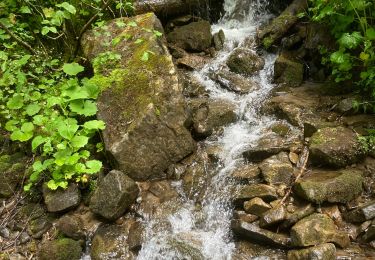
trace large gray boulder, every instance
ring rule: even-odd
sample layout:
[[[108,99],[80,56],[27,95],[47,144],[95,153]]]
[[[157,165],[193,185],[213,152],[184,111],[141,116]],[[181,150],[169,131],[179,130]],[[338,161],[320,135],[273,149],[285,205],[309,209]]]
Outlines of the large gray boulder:
[[[54,213],[67,211],[76,207],[80,204],[81,200],[81,194],[79,189],[77,185],[72,183],[65,189],[50,190],[45,183],[43,186],[43,195],[44,201],[47,207],[47,210]]]
[[[101,180],[91,199],[90,204],[90,209],[95,213],[109,220],[114,220],[118,218],[125,213],[125,212],[135,201],[139,193],[139,189],[136,183],[130,178],[122,172],[117,170],[113,170]]]
[[[106,122],[106,127],[103,134],[106,149],[114,158],[119,169],[123,171],[135,180],[142,180],[165,177],[163,172],[172,164],[179,161],[194,151],[196,145],[184,124],[187,118],[181,87],[178,81],[177,73],[167,48],[164,36],[156,36],[155,31],[164,32],[160,22],[152,12],[130,18],[121,18],[110,21],[103,26],[85,33],[81,42],[84,54],[94,65],[94,76],[92,80],[102,88],[98,98],[98,118]],[[127,26],[131,22],[136,22],[138,26]]]

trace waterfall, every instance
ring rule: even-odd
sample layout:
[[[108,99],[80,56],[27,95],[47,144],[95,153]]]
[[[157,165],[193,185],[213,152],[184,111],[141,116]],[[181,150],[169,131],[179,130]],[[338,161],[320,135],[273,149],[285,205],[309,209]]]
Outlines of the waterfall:
[[[262,135],[262,131],[277,120],[260,114],[259,109],[273,87],[271,80],[275,55],[269,54],[264,54],[265,68],[252,78],[260,84],[260,88],[246,95],[241,95],[225,90],[209,78],[209,73],[218,70],[230,54],[237,46],[241,46],[247,38],[254,37],[258,26],[271,17],[264,8],[267,4],[267,0],[225,0],[224,6],[225,14],[213,27],[213,33],[223,29],[226,36],[225,48],[208,64],[202,70],[193,72],[193,76],[203,84],[210,93],[210,98],[226,100],[236,104],[237,109],[238,121],[224,128],[224,132],[216,138],[211,138],[202,144],[219,146],[221,150],[219,164],[210,174],[209,184],[205,191],[200,207],[196,207],[195,202],[185,197],[182,191],[180,191],[183,198],[179,203],[179,209],[166,216],[164,220],[169,222],[169,228],[164,228],[159,219],[150,218],[145,220],[146,232],[144,242],[138,256],[139,260],[162,259],[188,259],[183,250],[176,250],[176,245],[182,241],[187,241],[192,244],[194,248],[198,248],[205,259],[231,259],[235,248],[230,227],[233,210],[231,203],[232,186],[227,177],[231,172],[245,163],[242,154],[247,147],[254,146]],[[174,184],[177,190],[181,190],[181,183],[177,181]]]

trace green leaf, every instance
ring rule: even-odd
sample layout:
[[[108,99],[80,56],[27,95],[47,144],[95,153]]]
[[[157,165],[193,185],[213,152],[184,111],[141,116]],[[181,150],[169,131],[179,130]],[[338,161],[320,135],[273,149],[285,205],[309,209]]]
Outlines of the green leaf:
[[[134,21],[130,21],[130,23],[129,21],[127,25],[131,27],[137,27],[138,26],[136,22]]]
[[[370,40],[375,40],[375,28],[371,27],[368,29],[367,29],[366,33],[366,37]]]
[[[84,71],[84,67],[80,65],[77,63],[65,63],[63,66],[63,71],[67,74],[71,76],[74,76],[83,71]]]
[[[352,67],[350,56],[348,53],[344,53],[341,49],[340,51],[337,51],[331,54],[330,58],[331,62],[338,65],[339,70],[344,71],[349,71]]]
[[[72,118],[69,118],[65,120],[58,123],[57,128],[58,126],[58,133],[64,138],[68,140],[70,140],[73,138],[79,127],[76,120]]]
[[[69,105],[70,108],[72,112],[74,112],[80,115],[88,116],[92,116],[96,114],[97,110],[97,107],[95,102],[87,100],[73,100]]]
[[[36,114],[40,111],[41,107],[37,104],[31,104],[27,106],[26,109],[26,113],[30,116],[32,116]]]
[[[31,132],[24,132],[20,130],[17,130],[13,132],[10,137],[11,139],[11,140],[15,141],[19,141],[24,142],[29,140],[33,137],[33,133]]]
[[[32,149],[33,151],[40,145],[45,142],[46,142],[47,138],[45,138],[41,136],[36,136],[32,141]]]
[[[149,59],[149,52],[147,51],[145,51],[142,56],[141,59],[141,61],[148,61]]]
[[[7,107],[10,109],[18,109],[22,108],[24,103],[23,98],[21,95],[17,94],[16,94],[11,98],[9,99],[7,103]]]
[[[140,44],[144,42],[144,39],[140,38],[136,40],[135,43],[136,44]]]
[[[86,173],[91,174],[96,173],[100,171],[102,167],[102,162],[97,160],[91,160],[86,162],[86,165],[88,169],[87,168]]]
[[[33,123],[29,122],[25,122],[27,123],[23,123],[21,127],[21,130],[26,133],[27,132],[33,132],[34,128],[34,127]]]
[[[351,49],[355,48],[362,42],[363,38],[360,32],[355,32],[351,33],[344,33],[340,38],[338,41],[340,45],[344,46],[346,48]]]
[[[20,13],[27,14],[31,14],[32,13],[29,7],[27,6],[22,6],[20,9]]]
[[[5,129],[8,131],[14,131],[18,128],[17,125],[20,122],[17,120],[9,120],[5,125]]]
[[[61,7],[68,11],[69,13],[74,14],[76,13],[76,8],[72,5],[66,2],[64,2],[60,4],[55,5],[58,7]]]
[[[67,160],[68,160],[72,153],[72,150],[68,148],[69,149],[60,150],[55,153],[54,152],[55,164],[59,166],[63,166]]]
[[[154,30],[153,32],[156,37],[160,37],[164,34],[159,31],[155,30]]]
[[[71,145],[75,148],[81,148],[85,146],[88,142],[89,138],[86,136],[74,136],[71,141]]]
[[[92,121],[88,121],[84,123],[83,127],[89,130],[103,130],[105,129],[105,125],[104,121],[98,120],[90,120]]]

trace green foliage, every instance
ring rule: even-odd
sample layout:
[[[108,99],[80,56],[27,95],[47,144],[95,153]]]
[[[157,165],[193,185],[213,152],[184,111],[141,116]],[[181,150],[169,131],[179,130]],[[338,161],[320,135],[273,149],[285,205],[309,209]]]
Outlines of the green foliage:
[[[337,83],[346,80],[353,80],[360,91],[375,100],[375,18],[375,2],[372,0],[311,0],[311,8],[309,9],[312,14],[312,20],[327,24],[331,30],[332,34],[337,39],[337,49],[330,54],[329,58],[323,58],[323,62],[332,67],[332,73]],[[323,54],[327,54],[325,49]]]

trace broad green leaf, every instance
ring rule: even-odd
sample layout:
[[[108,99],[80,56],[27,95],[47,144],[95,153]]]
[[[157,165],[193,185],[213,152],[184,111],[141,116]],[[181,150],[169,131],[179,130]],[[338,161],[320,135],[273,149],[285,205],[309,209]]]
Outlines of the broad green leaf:
[[[32,13],[29,7],[27,6],[22,6],[20,9],[20,13],[27,14],[31,14]]]
[[[87,93],[88,94],[88,98],[96,99],[98,95],[100,92],[100,86],[99,86],[86,78],[82,80],[82,89],[84,89]]]
[[[65,165],[76,165],[81,158],[81,156],[77,153],[72,154],[68,159],[67,157],[67,159],[65,163],[67,164]]]
[[[20,122],[17,120],[9,120],[5,125],[5,129],[8,131],[14,131],[18,128],[17,125]]]
[[[340,45],[344,46],[346,48],[351,49],[355,48],[362,42],[363,38],[360,32],[355,32],[351,33],[344,33],[339,40],[338,39]]]
[[[375,40],[375,28],[371,27],[368,29],[367,29],[366,33],[366,37],[370,40]]]
[[[26,109],[26,113],[30,116],[32,116],[36,114],[40,111],[41,107],[37,104],[31,104],[27,106]]]
[[[63,166],[67,160],[68,160],[71,155],[72,151],[72,150],[68,148],[66,149],[57,151],[55,154],[54,152],[55,164],[59,166]]]
[[[96,173],[100,171],[102,167],[102,162],[97,160],[91,160],[86,162],[86,165],[88,169],[87,168],[86,173],[91,174]]]
[[[344,52],[340,50],[341,51],[337,51],[331,54],[330,58],[331,62],[332,62],[338,65],[339,69],[342,71],[349,71],[352,67],[350,56],[348,53],[344,53]]]
[[[145,51],[142,56],[141,59],[143,61],[148,61],[149,59],[149,52],[147,51]]]
[[[89,95],[85,89],[80,87],[76,85],[67,89],[62,92],[62,95],[66,97],[69,97],[69,100],[84,99],[90,98],[89,97]]]
[[[33,151],[40,145],[45,142],[46,142],[47,138],[45,138],[41,136],[36,136],[32,141],[32,149]]]
[[[138,26],[136,22],[134,21],[130,21],[130,23],[129,21],[127,25],[131,27],[137,27]]]
[[[83,127],[89,130],[103,130],[105,129],[105,125],[104,121],[98,120],[90,120],[92,121],[88,121],[84,123]]]
[[[97,110],[97,107],[95,102],[87,100],[83,101],[84,100],[75,100],[71,102],[70,102],[69,106],[72,112],[74,112],[80,115],[88,116],[92,116],[96,114]]]
[[[88,142],[88,140],[89,138],[85,136],[74,136],[71,140],[71,145],[75,148],[81,148],[85,146]]]
[[[66,2],[64,2],[60,4],[55,5],[58,7],[61,7],[68,11],[69,13],[74,14],[76,13],[76,8],[72,5]]]
[[[34,124],[39,126],[43,126],[47,120],[47,118],[42,115],[35,115],[33,118],[33,122]]]
[[[49,97],[47,100],[47,107],[49,108],[56,105],[60,105],[62,101],[61,98],[62,97],[57,97],[51,96],[53,97]]]
[[[32,187],[32,183],[29,183],[23,187],[23,190],[26,192],[30,191],[31,187]]]
[[[63,71],[67,74],[71,76],[74,76],[83,71],[84,71],[84,67],[80,65],[77,63],[65,63],[63,66]]]
[[[21,130],[26,133],[27,132],[33,132],[34,128],[34,127],[33,123],[29,122],[25,122],[27,123],[23,123],[21,127]]]
[[[58,123],[57,128],[58,126],[58,133],[64,138],[68,140],[70,140],[73,138],[79,127],[76,120],[72,118],[69,118],[65,120]]]
[[[11,140],[15,141],[19,141],[24,142],[29,140],[33,137],[33,133],[31,132],[24,132],[20,130],[17,130],[13,132],[10,137],[11,139]]]
[[[16,94],[11,98],[9,99],[7,103],[7,107],[10,109],[18,109],[22,108],[24,103],[23,104],[24,100],[23,97],[21,95],[17,94]]]

